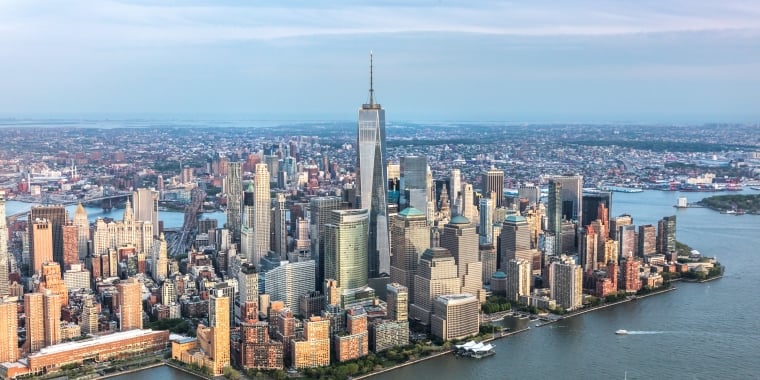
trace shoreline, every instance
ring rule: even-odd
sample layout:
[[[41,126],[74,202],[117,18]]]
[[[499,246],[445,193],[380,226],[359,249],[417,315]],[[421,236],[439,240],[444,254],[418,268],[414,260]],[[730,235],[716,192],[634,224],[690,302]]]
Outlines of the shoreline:
[[[542,327],[562,320],[567,318],[571,318],[591,312],[637,300],[677,290],[678,289],[672,286],[668,288],[652,292],[645,295],[637,296],[623,300],[608,304],[601,305],[582,310],[577,312],[568,314],[534,326],[537,327]],[[357,376],[351,378],[356,380],[365,379],[381,374],[388,372],[444,355],[453,352],[453,349],[449,349],[426,357],[403,363],[390,367]],[[497,340],[521,333],[530,331],[532,327],[528,326],[526,328],[487,338],[482,340],[482,342],[488,342]]]

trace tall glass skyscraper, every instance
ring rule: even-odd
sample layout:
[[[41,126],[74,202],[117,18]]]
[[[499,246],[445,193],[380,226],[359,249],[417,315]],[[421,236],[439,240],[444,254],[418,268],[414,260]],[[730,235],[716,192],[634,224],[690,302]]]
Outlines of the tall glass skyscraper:
[[[390,260],[389,237],[387,210],[387,185],[385,121],[385,112],[381,105],[374,102],[374,95],[372,73],[372,56],[371,54],[369,103],[362,105],[358,112],[358,161],[357,165],[359,181],[357,187],[358,208],[369,209],[368,251],[369,259],[369,277],[378,277],[380,273],[390,273]]]

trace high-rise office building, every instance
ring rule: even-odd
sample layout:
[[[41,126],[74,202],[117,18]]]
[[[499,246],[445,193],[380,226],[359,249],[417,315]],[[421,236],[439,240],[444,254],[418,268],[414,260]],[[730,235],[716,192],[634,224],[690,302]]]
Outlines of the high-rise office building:
[[[408,208],[403,210],[393,217],[391,223],[391,232],[393,256],[391,258],[391,281],[406,287],[413,293],[414,289],[414,278],[420,258],[426,249],[430,248],[430,229],[427,224],[426,215],[415,208]]]
[[[480,245],[486,245],[493,244],[493,211],[494,203],[492,199],[486,198],[481,198],[480,203],[480,222],[478,227],[479,235],[479,241]]]
[[[38,218],[31,221],[29,229],[31,233],[30,240],[29,238],[31,248],[30,252],[31,256],[31,264],[30,269],[32,274],[37,273],[41,270],[44,263],[53,261],[53,225],[47,220]]]
[[[402,156],[400,159],[400,169],[401,179],[403,183],[403,189],[427,189],[427,180],[428,164],[426,156]]]
[[[119,321],[120,331],[124,331],[142,328],[142,300],[141,285],[136,278],[130,278],[116,285],[118,293]]]
[[[339,287],[345,291],[365,287],[368,283],[368,255],[365,248],[368,238],[367,227],[369,223],[370,213],[366,208],[358,210],[333,210],[330,215],[330,219],[326,225],[325,254],[325,279],[337,279]]]
[[[264,278],[266,292],[270,295],[270,299],[274,301],[281,301],[296,314],[303,315],[300,306],[299,297],[314,290],[315,263],[313,259],[307,261],[291,263],[284,260],[280,266],[272,269],[265,273]]]
[[[17,306],[15,302],[3,302],[0,298],[0,363],[13,362],[19,360],[18,339],[18,325]],[[4,217],[4,212],[2,216]]]
[[[362,105],[358,112],[357,166],[358,174],[357,194],[360,200],[358,207],[369,210],[368,240],[369,266],[369,277],[377,277],[382,273],[390,273],[390,252],[387,205],[387,189],[385,119],[385,111],[380,104],[375,103],[372,76],[372,62],[371,60],[370,78],[369,103]]]
[[[342,208],[342,201],[340,197],[332,196],[320,197],[312,198],[309,203],[310,219],[310,231],[309,235],[311,242],[311,252],[312,258],[317,262],[316,285],[317,289],[321,289],[325,280],[325,242],[327,231],[326,226],[330,218],[331,210],[337,210]]]
[[[676,251],[676,215],[666,216],[658,222],[657,241],[657,253],[666,255]]]
[[[288,260],[287,254],[288,248],[288,239],[286,213],[287,211],[285,193],[278,193],[273,214],[273,227],[274,231],[273,236],[274,240],[273,247],[274,252],[279,256],[281,260]]]
[[[532,280],[531,265],[530,261],[520,259],[518,260],[512,259],[506,262],[505,273],[507,277],[506,292],[507,299],[514,301],[518,301],[520,296],[526,296],[530,295],[531,284]]]
[[[408,288],[400,284],[394,282],[386,286],[387,304],[387,315],[390,320],[399,321],[407,321],[409,316],[408,310],[409,304],[409,292]]]
[[[159,232],[158,213],[158,206],[159,192],[152,189],[140,188],[133,192],[133,197],[132,202],[134,210],[134,221],[150,222],[153,227],[154,236],[150,237],[158,236]]]
[[[529,205],[536,204],[540,201],[541,197],[541,192],[539,188],[532,184],[522,184],[518,189],[518,197],[521,198],[527,199]]]
[[[504,207],[504,171],[499,170],[492,166],[487,172],[483,174],[483,196],[489,198],[493,199],[496,208],[500,208]]]
[[[610,220],[609,212],[611,208],[612,194],[611,192],[601,192],[593,194],[584,194],[582,197],[582,215],[581,226],[587,226],[593,221],[598,219],[605,220]],[[600,215],[598,211],[602,210],[598,206],[603,205],[607,215]]]
[[[255,265],[260,265],[260,262],[254,261],[255,231],[255,191],[253,182],[249,182],[243,194],[242,217],[240,247],[242,256],[246,258],[247,261]]]
[[[502,230],[500,236],[501,246],[500,244],[501,254],[501,268],[507,268],[507,263],[511,260],[524,260],[528,262],[532,262],[533,253],[531,245],[531,229],[525,217],[514,215],[509,215],[505,220],[502,226]]]
[[[468,293],[477,296],[481,293],[482,285],[482,264],[479,260],[479,238],[477,234],[475,226],[465,217],[459,215],[452,218],[450,222],[444,226],[440,241],[441,247],[448,249],[455,258],[458,269],[458,275],[461,281],[462,293]]]
[[[32,223],[38,219],[43,219],[47,220],[52,236],[52,260],[58,262],[62,267],[64,266],[63,257],[63,240],[61,227],[65,224],[68,218],[68,214],[63,205],[51,205],[47,206],[40,205],[33,206],[30,212],[29,217],[28,225],[32,225]],[[36,239],[30,239],[31,245],[31,252],[34,252],[35,248]],[[32,235],[36,232],[33,228],[31,231]]]
[[[36,352],[45,346],[45,305],[42,293],[26,293],[24,296],[24,310],[26,318],[25,324],[26,334],[26,340],[25,345],[26,351],[31,353]]]
[[[554,176],[553,181],[561,184],[562,214],[563,218],[567,220],[582,221],[582,195],[583,177],[579,175],[566,175],[564,176]]]
[[[473,187],[471,183],[464,183],[462,191],[461,203],[458,214],[465,217],[470,221],[476,221],[479,217],[477,208],[474,202],[474,192]]]
[[[632,216],[625,214],[619,216],[611,218],[610,223],[609,229],[610,239],[619,241],[620,239],[618,235],[619,229],[622,226],[633,225],[633,221]],[[623,252],[624,251],[620,251],[622,256]],[[635,252],[631,253],[635,255]]]
[[[5,296],[9,296],[9,267],[8,244],[8,230],[6,220],[6,212],[5,195],[4,191],[0,191],[0,299]]]
[[[460,196],[462,190],[461,179],[461,171],[455,168],[451,170],[451,176],[450,174],[448,193],[450,198],[448,202],[452,205],[456,204],[457,200]]]
[[[548,222],[548,230],[553,233],[554,239],[554,251],[550,253],[557,256],[562,255],[562,188],[562,184],[554,179],[551,179],[549,183],[547,204]]]
[[[438,296],[444,294],[454,294],[461,293],[461,284],[455,259],[451,254],[448,249],[441,247],[431,247],[423,253],[415,276],[413,300],[409,310],[411,317],[423,324],[428,325],[430,320],[430,315],[433,310],[433,300]]]
[[[243,187],[242,186],[242,170],[240,162],[227,162],[227,173],[225,179],[225,191],[227,195],[227,206],[226,211],[227,229],[231,232],[233,242],[239,242],[241,238],[242,216]]]

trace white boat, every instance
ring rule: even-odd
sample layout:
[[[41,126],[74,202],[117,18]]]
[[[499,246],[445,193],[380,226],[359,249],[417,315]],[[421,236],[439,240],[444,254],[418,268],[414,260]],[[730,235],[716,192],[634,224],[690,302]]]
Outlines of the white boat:
[[[628,333],[628,331],[624,329],[620,329],[614,332],[616,333],[614,334],[619,335],[627,335]]]

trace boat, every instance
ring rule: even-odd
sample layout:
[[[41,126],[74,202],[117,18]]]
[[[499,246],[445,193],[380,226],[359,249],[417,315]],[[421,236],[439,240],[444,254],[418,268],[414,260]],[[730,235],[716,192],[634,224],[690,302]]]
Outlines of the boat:
[[[614,332],[616,333],[614,334],[619,335],[627,335],[628,333],[628,331],[624,329],[620,329]]]
[[[456,351],[455,352],[457,356],[468,357],[480,359],[495,354],[494,346],[490,344],[484,344],[481,342],[470,341],[464,344],[455,346]]]
[[[755,190],[760,190],[760,186],[750,186],[750,189]]]

